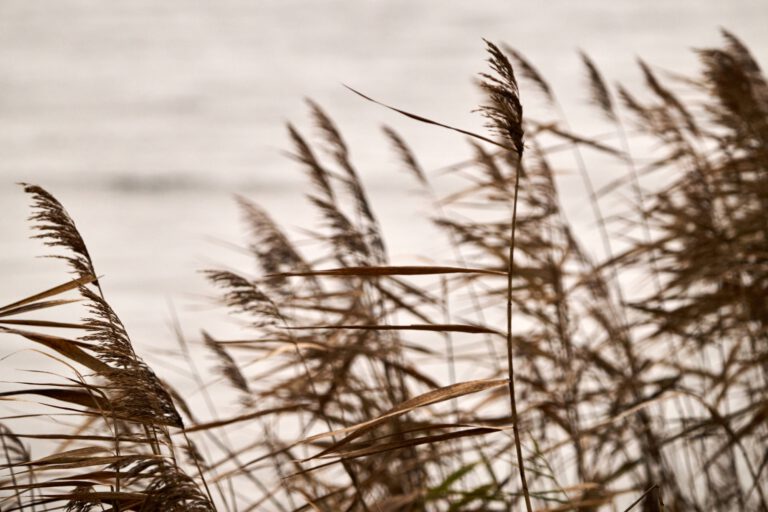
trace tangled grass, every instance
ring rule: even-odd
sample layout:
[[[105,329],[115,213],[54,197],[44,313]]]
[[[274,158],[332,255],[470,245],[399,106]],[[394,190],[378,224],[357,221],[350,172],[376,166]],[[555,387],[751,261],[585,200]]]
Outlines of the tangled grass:
[[[312,181],[308,198],[323,220],[310,249],[300,249],[267,212],[242,197],[239,201],[250,231],[250,248],[263,273],[256,279],[224,269],[206,272],[232,314],[248,322],[248,335],[229,341],[204,332],[199,341],[217,360],[215,369],[198,369],[183,338],[180,351],[208,404],[207,411],[193,410],[183,393],[162,381],[136,353],[127,332],[102,293],[92,259],[74,223],[62,205],[44,189],[29,185],[38,237],[59,250],[75,276],[68,282],[0,308],[0,333],[26,338],[61,364],[61,373],[1,394],[4,400],[36,400],[28,414],[4,417],[0,430],[5,461],[0,479],[2,511],[29,510],[178,511],[321,510],[326,511],[509,510],[768,510],[768,330],[768,86],[754,58],[738,39],[726,31],[724,47],[699,51],[701,76],[661,78],[643,61],[644,100],[622,86],[609,88],[595,64],[583,54],[592,100],[611,133],[597,138],[572,132],[551,86],[518,51],[488,43],[490,71],[480,77],[489,134],[477,134],[387,106],[413,119],[468,136],[472,157],[450,169],[463,186],[439,198],[415,154],[396,132],[386,127],[385,135],[433,208],[434,222],[451,243],[453,264],[400,265],[390,262],[378,221],[340,131],[320,106],[309,104],[320,139],[314,143],[290,126],[295,159]],[[604,257],[597,258],[562,210],[556,174],[575,168],[583,180]],[[606,188],[594,187],[587,156],[597,154],[625,172]],[[29,317],[77,300],[85,303],[85,320],[69,323]],[[538,121],[522,116],[526,94],[540,96],[551,108],[551,120]],[[30,416],[51,418],[49,431],[36,435],[12,427]],[[603,203],[612,195],[632,204],[624,213],[608,216]],[[237,401],[239,413],[220,417],[215,406],[224,396]],[[56,420],[59,414],[79,423],[72,429]],[[522,103],[514,68],[524,81]]]

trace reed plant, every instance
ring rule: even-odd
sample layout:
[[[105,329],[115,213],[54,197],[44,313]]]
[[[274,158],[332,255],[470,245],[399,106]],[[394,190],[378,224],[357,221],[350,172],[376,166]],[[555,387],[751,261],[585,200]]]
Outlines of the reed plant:
[[[238,198],[249,233],[248,247],[260,271],[206,270],[229,313],[245,323],[242,338],[224,339],[209,331],[190,341],[179,335],[178,352],[198,386],[203,406],[161,379],[138,355],[123,325],[103,294],[91,255],[67,210],[46,189],[28,184],[37,236],[59,253],[74,275],[63,284],[0,307],[0,333],[25,338],[61,370],[40,374],[35,382],[18,382],[1,398],[26,405],[3,416],[0,510],[126,511],[349,511],[640,510],[653,511],[768,510],[768,302],[768,85],[751,53],[735,36],[725,31],[723,47],[697,51],[703,71],[693,78],[661,73],[642,61],[642,92],[610,86],[589,56],[582,56],[589,93],[606,130],[599,136],[573,132],[552,87],[519,51],[487,42],[489,70],[479,77],[488,132],[478,134],[368,99],[409,118],[466,139],[470,157],[442,171],[460,186],[442,195],[408,143],[390,127],[383,134],[430,207],[435,227],[446,235],[452,252],[431,261],[391,261],[379,222],[340,129],[320,106],[309,103],[316,138],[288,126],[293,158],[312,183],[307,196],[322,222],[299,243],[262,208],[245,198]],[[588,233],[566,216],[558,189],[566,172],[579,175],[596,228]],[[80,307],[85,319],[69,322],[41,319],[49,309]],[[536,96],[548,107],[544,122],[524,116],[523,105]],[[616,176],[608,186],[597,187],[592,160],[608,166]],[[207,350],[217,363],[205,369],[194,359],[195,350]],[[48,419],[43,434],[23,429],[29,418]],[[607,202],[618,196],[627,207],[618,209]],[[237,405],[219,414],[221,401]]]

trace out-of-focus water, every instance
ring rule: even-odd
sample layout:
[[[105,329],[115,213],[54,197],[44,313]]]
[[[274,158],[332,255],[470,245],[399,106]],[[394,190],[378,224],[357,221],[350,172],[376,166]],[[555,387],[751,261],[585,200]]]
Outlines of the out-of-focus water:
[[[687,72],[697,69],[691,48],[718,44],[720,25],[737,33],[761,60],[768,49],[768,4],[764,0],[528,1],[306,1],[287,0],[171,1],[0,0],[0,276],[0,304],[65,280],[60,263],[33,258],[46,250],[28,238],[26,199],[14,182],[25,181],[44,185],[66,204],[87,240],[109,297],[146,356],[169,339],[170,301],[174,304],[188,333],[201,328],[228,329],[220,311],[209,311],[210,288],[196,271],[213,266],[232,266],[249,271],[253,262],[232,247],[245,237],[231,195],[240,193],[268,206],[286,227],[306,226],[311,214],[301,200],[305,183],[296,166],[281,153],[289,147],[284,126],[289,119],[307,128],[305,97],[311,97],[327,108],[344,130],[390,241],[394,259],[413,263],[412,254],[428,249],[440,261],[441,246],[414,217],[424,211],[412,193],[411,180],[400,171],[377,127],[383,122],[394,126],[406,136],[429,169],[445,165],[468,155],[460,137],[409,121],[361,100],[342,87],[342,82],[400,107],[471,129],[482,130],[482,121],[471,111],[479,97],[470,79],[485,67],[482,38],[506,42],[525,53],[554,84],[576,127],[589,132],[591,125],[578,47],[590,53],[609,79],[631,84],[641,81],[634,57],[640,56],[663,69]],[[572,186],[564,187],[575,216],[588,214],[580,184],[566,175]],[[596,181],[604,181],[610,169],[593,169]]]

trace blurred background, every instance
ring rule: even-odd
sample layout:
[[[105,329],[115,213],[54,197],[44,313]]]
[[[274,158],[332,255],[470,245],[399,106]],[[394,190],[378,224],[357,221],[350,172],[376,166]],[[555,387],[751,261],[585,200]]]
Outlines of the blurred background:
[[[442,1],[274,0],[180,1],[0,0],[0,225],[2,282],[0,303],[6,303],[66,280],[62,262],[36,258],[47,250],[29,237],[27,199],[16,182],[37,183],[55,194],[71,212],[89,246],[109,300],[121,316],[142,353],[152,360],[152,349],[173,344],[170,324],[175,312],[191,335],[203,326],[221,336],[231,327],[223,312],[212,307],[214,292],[198,271],[216,266],[253,272],[254,264],[242,250],[247,236],[232,196],[239,193],[265,206],[291,232],[316,225],[302,198],[307,186],[300,170],[285,154],[290,148],[284,125],[290,120],[305,132],[312,132],[304,98],[312,98],[326,108],[342,129],[382,223],[395,263],[415,263],[415,255],[427,251],[440,262],[442,242],[429,234],[424,204],[380,133],[381,123],[391,125],[404,135],[429,170],[464,159],[470,152],[459,135],[415,123],[358,98],[341,85],[347,84],[385,102],[457,126],[482,131],[483,120],[472,111],[480,98],[472,78],[485,67],[483,38],[509,44],[526,54],[555,88],[576,132],[595,133],[578,49],[589,52],[608,80],[632,86],[642,80],[635,61],[639,55],[661,71],[692,73],[698,68],[693,48],[720,44],[720,26],[739,35],[763,64],[768,46],[768,3],[764,0],[650,0]],[[589,206],[578,178],[561,176],[572,215],[588,223]],[[611,179],[611,168],[592,168],[597,183]],[[532,100],[525,109],[535,113],[538,105]]]

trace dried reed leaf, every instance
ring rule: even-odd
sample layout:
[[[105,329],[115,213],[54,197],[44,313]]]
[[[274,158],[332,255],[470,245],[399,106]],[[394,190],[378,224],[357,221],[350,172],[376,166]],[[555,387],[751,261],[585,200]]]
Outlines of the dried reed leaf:
[[[4,392],[0,393],[0,397],[7,397],[23,395],[37,395],[56,400],[83,406],[88,408],[108,411],[110,407],[109,401],[105,399],[97,394],[83,390],[71,389],[49,388],[37,388],[24,390]]]
[[[464,324],[426,324],[388,325],[367,325],[351,324],[347,325],[343,324],[333,325],[327,325],[301,326],[292,326],[287,329],[294,330],[321,329],[369,330],[377,330],[381,331],[396,330],[428,331],[439,332],[457,332],[481,334],[502,334],[498,331],[484,326]]]
[[[369,267],[349,267],[296,272],[286,272],[278,274],[272,274],[269,276],[327,276],[350,277],[371,277],[401,275],[426,275],[459,273],[480,274],[502,276],[506,276],[506,272],[494,270],[486,269],[440,266],[373,266]]]
[[[431,120],[422,116],[410,113],[388,105],[378,101],[350,87],[345,85],[348,90],[369,101],[393,111],[420,122],[440,127],[463,134],[475,139],[480,140],[505,149],[513,150],[516,149],[478,134]]]
[[[434,444],[444,441],[468,437],[476,437],[498,432],[503,429],[497,428],[475,428],[440,434],[432,435],[380,444],[364,448],[353,450],[341,450],[336,453],[327,454],[317,458],[323,458],[340,457],[341,460],[349,460],[383,453],[426,444]]]
[[[0,307],[0,316],[4,316],[10,314],[9,310],[18,310],[22,306],[30,305],[45,299],[55,296],[91,283],[97,279],[94,276],[88,275],[70,281],[66,283],[59,285],[44,291],[30,296],[13,303]],[[59,302],[52,302],[52,306],[58,305]]]
[[[504,386],[507,384],[507,379],[487,379],[459,383],[448,386],[419,395],[402,403],[378,417],[355,425],[307,438],[304,442],[310,442],[323,438],[336,436],[347,433],[349,434],[339,441],[332,444],[332,446],[306,460],[311,460],[336,451],[358,437],[393,418],[404,414],[419,408],[453,399],[458,397]]]
[[[56,336],[28,331],[8,328],[0,327],[0,332],[5,332],[21,336],[29,340],[45,346],[55,351],[69,359],[82,365],[97,373],[106,372],[109,368],[109,366],[97,358],[84,351],[81,347],[88,346],[80,342]]]

